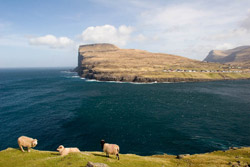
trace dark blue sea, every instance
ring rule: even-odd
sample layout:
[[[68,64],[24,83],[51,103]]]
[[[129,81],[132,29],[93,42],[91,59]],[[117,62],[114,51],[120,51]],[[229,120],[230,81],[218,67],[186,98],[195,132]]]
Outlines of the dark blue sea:
[[[28,69],[0,69],[0,151],[9,147],[18,147],[17,138],[22,135],[38,138],[38,145],[35,149],[46,150],[55,150],[61,144],[67,147],[77,147],[83,151],[101,151],[100,140],[104,139],[110,143],[115,143],[119,145],[122,153],[132,153],[142,155],[162,154],[201,153],[226,149],[231,146],[250,146],[250,80],[189,83],[174,83],[142,84],[120,83],[87,81],[78,77],[76,73],[70,73],[68,68],[32,68]]]

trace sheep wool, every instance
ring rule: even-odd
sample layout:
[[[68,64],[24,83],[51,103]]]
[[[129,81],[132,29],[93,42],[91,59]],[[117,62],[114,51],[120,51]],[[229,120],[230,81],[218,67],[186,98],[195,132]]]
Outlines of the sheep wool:
[[[58,150],[61,156],[69,155],[67,154],[71,153],[76,153],[81,151],[79,149],[75,147],[76,148],[66,148],[62,145],[61,145],[57,148],[57,152]]]
[[[27,147],[28,152],[30,152],[30,148],[33,147],[34,147],[38,144],[38,140],[36,139],[31,138],[26,136],[23,136],[19,137],[17,141],[20,148],[23,153],[24,151],[23,147]]]
[[[114,155],[116,155],[116,157],[119,161],[119,153],[120,149],[118,145],[114,144],[105,143],[105,141],[103,140],[101,140],[101,144],[103,151],[104,152],[105,152],[107,157],[109,157],[109,154]]]

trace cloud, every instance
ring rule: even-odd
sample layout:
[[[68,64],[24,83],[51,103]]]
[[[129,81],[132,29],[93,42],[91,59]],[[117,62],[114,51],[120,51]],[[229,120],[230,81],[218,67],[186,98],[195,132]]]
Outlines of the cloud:
[[[112,43],[121,47],[125,47],[143,49],[150,51],[157,52],[171,53],[196,59],[203,59],[211,49],[228,49],[232,47],[249,44],[250,34],[250,13],[249,9],[250,1],[246,0],[239,3],[237,0],[213,0],[210,2],[195,0],[172,2],[161,0],[157,0],[153,2],[149,0],[142,1],[138,0],[121,0],[117,1],[109,0],[94,0],[97,4],[101,4],[111,10],[116,9],[114,12],[121,11],[117,16],[124,26],[117,26],[113,17],[108,20],[110,24],[101,20],[102,23],[98,26],[82,25],[87,27],[76,37],[74,44],[99,43]],[[39,42],[30,40],[30,44],[46,45],[52,48],[57,48],[62,45],[58,38],[55,37],[49,41],[40,39]],[[99,23],[96,20],[93,24]],[[80,15],[77,19],[83,17]],[[126,13],[123,16],[121,13]]]
[[[241,26],[243,28],[249,31],[250,31],[250,11],[248,11],[248,14],[246,18],[242,21]]]
[[[190,3],[186,2],[168,3],[162,3],[160,6],[142,11],[138,16],[138,22],[136,30],[143,34],[148,39],[141,44],[141,48],[144,47],[148,50],[170,53],[184,56],[196,59],[201,59],[206,56],[209,51],[215,49],[227,49],[238,46],[249,44],[250,32],[250,14],[249,10],[250,1],[246,1],[239,3],[233,0],[221,2],[223,1],[213,1],[219,3],[195,1],[195,0]],[[155,38],[155,40],[151,39]]]
[[[220,33],[218,32],[215,34],[207,38],[209,40],[219,41],[217,40],[223,41],[233,39],[239,41],[239,39],[243,39],[250,38],[250,11],[248,11],[247,16],[246,14],[244,18],[238,18],[238,24],[239,25],[235,24],[235,27],[230,29],[224,30],[221,32]]]
[[[102,26],[97,26],[93,27],[93,26],[87,28],[83,31],[81,35],[83,42],[96,43],[110,43],[115,44],[119,46],[123,46],[127,44],[127,43],[130,39],[130,36],[133,31],[133,28],[129,26],[123,25],[117,28],[111,25],[104,25]]]
[[[229,43],[222,43],[224,44],[217,45],[215,49],[220,50],[226,50],[231,49],[235,47],[233,44]]]
[[[30,45],[47,46],[51,48],[65,48],[73,44],[74,42],[70,39],[66,37],[59,37],[57,38],[56,36],[52,35],[47,35],[43,36],[35,38],[31,38],[29,39],[29,43]]]
[[[196,23],[199,19],[203,18],[208,15],[206,12],[187,6],[181,5],[179,6],[170,6],[159,8],[156,10],[147,11],[142,13],[141,16],[144,21],[145,25],[155,25],[163,27],[169,29],[176,28]]]
[[[209,40],[210,40],[219,41],[217,40],[223,41],[231,39],[238,39],[243,37],[244,38],[248,35],[250,35],[250,33],[244,28],[235,28],[237,29],[232,29],[219,33],[213,35],[209,37],[206,38]]]
[[[134,37],[134,41],[139,42],[144,42],[148,40],[149,39],[142,34],[139,34]]]

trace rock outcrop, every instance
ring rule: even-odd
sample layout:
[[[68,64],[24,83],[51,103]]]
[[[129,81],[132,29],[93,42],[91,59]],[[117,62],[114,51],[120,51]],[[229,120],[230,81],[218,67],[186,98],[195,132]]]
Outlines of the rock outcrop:
[[[102,163],[94,163],[89,161],[86,166],[87,167],[110,167],[106,164]]]

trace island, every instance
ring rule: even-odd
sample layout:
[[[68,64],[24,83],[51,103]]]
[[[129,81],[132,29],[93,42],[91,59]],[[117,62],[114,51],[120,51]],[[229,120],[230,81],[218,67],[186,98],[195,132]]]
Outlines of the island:
[[[121,49],[114,45],[105,43],[99,44],[80,45],[78,52],[78,65],[75,70],[81,78],[92,79],[103,81],[109,81],[132,82],[143,82],[147,83],[152,82],[190,82],[203,81],[226,80],[246,79],[250,79],[250,67],[238,68],[238,66],[232,66],[229,64],[224,64],[217,62],[200,61],[191,59],[185,57],[168,54],[158,53],[152,53],[144,50],[132,49]]]

